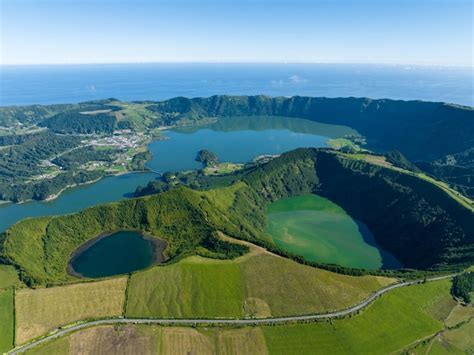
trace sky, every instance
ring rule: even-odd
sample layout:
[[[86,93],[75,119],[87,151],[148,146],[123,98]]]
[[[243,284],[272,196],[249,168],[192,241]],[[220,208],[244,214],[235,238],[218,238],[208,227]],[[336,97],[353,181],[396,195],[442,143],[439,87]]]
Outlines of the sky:
[[[473,66],[473,2],[469,0],[127,0],[0,0],[0,64],[50,64],[164,62],[214,62],[371,63],[458,66]]]

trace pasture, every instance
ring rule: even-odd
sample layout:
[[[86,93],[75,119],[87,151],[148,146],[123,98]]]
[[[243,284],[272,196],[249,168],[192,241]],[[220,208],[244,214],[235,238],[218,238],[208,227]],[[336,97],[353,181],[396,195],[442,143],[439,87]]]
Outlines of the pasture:
[[[299,354],[303,353],[320,354],[342,354],[353,353],[376,354],[400,351],[405,347],[419,339],[435,333],[443,328],[443,323],[433,316],[433,312],[449,293],[451,283],[447,280],[418,285],[393,290],[376,301],[359,315],[350,318],[304,325],[300,324],[284,326],[264,327],[263,329],[269,352],[273,354]]]
[[[14,309],[13,290],[0,290],[0,354],[9,350],[13,347],[14,329]]]
[[[326,312],[344,308],[353,305],[366,298],[373,292],[395,281],[394,279],[371,276],[356,277],[338,274],[308,266],[302,265],[288,259],[268,254],[261,254],[242,259],[239,263],[241,270],[245,292],[247,310],[249,315],[270,315],[277,316]]]
[[[90,318],[95,318],[119,316],[122,314],[125,297],[125,291],[127,278],[115,278],[103,281],[92,282],[40,289],[23,289],[17,291],[15,300],[16,312],[16,344],[21,344],[46,333],[56,328],[73,322]]]
[[[22,284],[20,280],[19,279],[17,270],[12,266],[10,265],[0,265],[0,289],[8,288],[14,286],[18,287]]]
[[[237,318],[242,317],[243,291],[239,266],[234,262],[209,259],[195,256],[171,265],[154,267],[145,271],[133,274],[130,281],[127,307],[126,312],[127,316],[138,317],[189,317],[193,318],[208,317],[233,317]]]
[[[196,256],[185,259],[175,264],[164,266],[158,266],[133,274],[130,281],[126,311],[127,316],[136,317],[232,317],[239,318],[243,316],[263,317],[326,312],[351,306],[366,298],[373,292],[396,281],[390,278],[370,276],[357,277],[338,274],[299,264],[291,260],[279,257],[253,246],[250,253],[233,261],[208,259]]]

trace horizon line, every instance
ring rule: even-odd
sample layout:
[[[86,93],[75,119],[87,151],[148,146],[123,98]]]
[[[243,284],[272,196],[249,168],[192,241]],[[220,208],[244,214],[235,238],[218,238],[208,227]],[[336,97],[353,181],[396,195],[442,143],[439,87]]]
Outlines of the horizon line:
[[[341,62],[319,61],[135,61],[125,61],[123,62],[89,62],[67,63],[58,63],[54,62],[44,63],[0,63],[0,67],[16,67],[39,66],[75,66],[98,65],[122,65],[173,64],[208,64],[221,65],[238,64],[245,65],[270,65],[274,64],[281,65],[293,65],[297,64],[304,65],[355,65],[388,66],[401,66],[451,68],[466,68],[474,69],[474,63],[468,64],[445,64],[423,63],[401,63],[379,62]]]

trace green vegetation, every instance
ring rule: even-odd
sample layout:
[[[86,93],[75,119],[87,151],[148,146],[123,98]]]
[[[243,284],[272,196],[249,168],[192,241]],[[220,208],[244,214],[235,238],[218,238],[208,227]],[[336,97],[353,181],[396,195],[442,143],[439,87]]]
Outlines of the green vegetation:
[[[97,353],[103,348],[115,353],[132,349],[140,353],[188,353],[211,354],[215,353],[234,354],[247,353],[268,354],[336,354],[359,353],[369,354],[392,353],[441,353],[453,353],[472,352],[472,320],[459,327],[443,331],[443,321],[438,317],[440,309],[446,308],[446,301],[449,297],[450,281],[444,280],[395,289],[384,295],[358,314],[348,318],[305,324],[290,324],[271,326],[235,328],[205,327],[190,328],[179,327],[161,327],[153,325],[133,325],[99,326],[84,329],[38,347],[39,353],[46,353],[46,348],[52,353],[61,353],[69,348],[73,352],[81,350],[86,353]],[[441,337],[432,341],[430,337],[441,330]]]
[[[36,175],[49,172],[47,167],[41,167],[41,162],[49,157],[62,153],[73,148],[79,144],[79,139],[75,137],[64,137],[45,132],[40,134],[35,135],[30,139],[18,145],[8,147],[0,157],[0,199],[17,201],[22,200],[24,195],[29,198],[39,192],[40,188],[39,184],[31,183],[25,187],[24,182],[29,180]],[[32,169],[32,167],[38,167],[38,169]],[[18,183],[23,181],[23,184]]]
[[[91,318],[111,317],[120,316],[124,307],[127,278],[113,278],[108,280],[41,289],[23,289],[16,292],[15,303],[16,325],[16,343],[21,344],[56,328],[74,322]]]
[[[152,268],[146,271],[133,274],[131,278],[128,293],[127,316],[131,317],[184,318],[242,317],[243,292],[241,282],[240,271],[238,265],[230,261],[219,261],[197,257],[192,257],[172,265]]]
[[[364,240],[373,238],[368,231],[364,230],[341,208],[327,199],[316,195],[305,195],[281,199],[271,204],[268,209],[268,222],[266,231],[272,238],[276,245],[295,254],[303,256],[307,260],[325,263],[331,263],[349,267],[356,267],[370,269],[379,269],[382,265],[382,257],[378,249]]]
[[[39,345],[25,352],[25,354],[32,355],[49,355],[53,354],[58,355],[66,355],[70,354],[69,349],[70,351],[70,346],[69,337],[61,337],[61,338]]]
[[[40,122],[38,126],[47,127],[52,131],[57,133],[68,134],[112,134],[116,126],[116,119],[111,111],[117,110],[117,107],[104,105],[91,105],[89,106],[82,106],[59,113]]]
[[[455,297],[461,298],[464,302],[469,303],[471,302],[471,294],[474,290],[474,272],[466,272],[456,276],[453,281],[452,292]]]
[[[134,134],[146,132],[147,138],[164,127],[178,127],[193,124],[209,124],[218,127],[220,121],[234,121],[234,127],[258,129],[262,122],[269,123],[277,128],[281,127],[281,119],[296,121],[286,124],[296,127],[297,131],[309,131],[316,125],[332,139],[329,143],[345,152],[357,152],[361,144],[365,144],[365,138],[356,132],[368,137],[368,148],[376,151],[399,150],[410,159],[417,160],[417,166],[430,175],[448,182],[459,192],[472,197],[473,177],[472,155],[473,149],[470,137],[473,129],[472,108],[431,102],[411,102],[346,98],[342,99],[314,98],[309,97],[275,98],[261,96],[247,97],[214,96],[209,98],[176,98],[161,102],[121,102],[113,98],[76,104],[42,106],[38,105],[0,108],[0,126],[6,127],[6,135],[0,135],[0,146],[10,145],[14,151],[48,133],[53,138],[48,142],[40,143],[39,147],[54,147],[58,152],[52,152],[34,162],[35,169],[31,169],[31,164],[23,164],[28,157],[21,154],[8,155],[8,162],[0,162],[0,199],[9,200],[16,202],[31,199],[43,200],[57,193],[68,186],[97,179],[105,173],[98,162],[114,160],[118,157],[112,150],[95,161],[92,154],[89,160],[66,174],[50,161],[54,159],[62,163],[60,155],[65,152],[58,140],[71,141],[72,146],[77,147],[77,134],[87,134],[81,138],[87,140],[97,136],[111,136],[115,130],[124,131]],[[108,166],[107,173],[117,173],[129,170],[141,170],[148,157],[140,154],[130,165],[122,160],[118,166]],[[415,171],[416,167],[403,157],[403,168]],[[11,176],[26,176],[13,184],[7,182]],[[398,156],[388,154],[388,158],[401,162]],[[82,161],[87,159],[86,154],[77,153]],[[29,147],[27,151],[35,151],[35,148]],[[37,132],[44,128],[49,132]],[[307,121],[304,125],[296,122]],[[333,133],[336,125],[338,133]]]
[[[14,342],[14,309],[13,290],[0,290],[0,352],[3,353],[13,348]]]
[[[110,150],[99,150],[91,146],[88,146],[76,149],[75,149],[52,160],[52,163],[66,170],[76,168],[90,161],[104,161],[111,162],[112,158],[111,157]]]
[[[342,354],[353,353],[376,354],[394,352],[421,338],[428,336],[442,329],[442,323],[430,314],[429,306],[438,302],[449,292],[449,281],[440,281],[397,289],[385,295],[376,301],[359,315],[351,318],[311,324],[300,324],[284,326],[264,327],[263,329],[269,352],[273,354],[297,354],[301,353],[324,354]]]
[[[12,266],[10,265],[4,265],[0,264],[0,289],[11,288],[9,287],[16,286],[20,286],[21,284],[20,280],[19,279],[17,270]]]
[[[262,254],[258,253],[252,256],[245,256],[238,260],[245,292],[245,307],[247,315],[256,316],[281,316],[291,314],[300,314],[321,313],[349,307],[369,296],[374,291],[395,281],[389,278],[370,276],[350,276],[337,274],[316,268],[299,264],[291,260],[266,253]]]
[[[365,223],[372,232],[377,243],[409,268],[453,269],[472,264],[473,259],[474,229],[472,212],[461,205],[438,187],[416,176],[367,162],[350,155],[322,149],[297,149],[258,167],[242,173],[241,181],[230,186],[203,191],[196,191],[180,186],[161,194],[90,208],[76,214],[58,217],[25,220],[13,226],[1,235],[1,258],[19,267],[21,279],[30,285],[66,281],[72,279],[66,272],[68,257],[79,245],[104,232],[122,230],[137,230],[166,239],[170,243],[166,253],[171,259],[192,253],[215,258],[233,258],[244,253],[245,247],[217,240],[215,233],[221,231],[230,236],[263,245],[270,250],[302,262],[308,261],[276,247],[266,233],[265,215],[268,204],[282,198],[311,193],[319,194],[339,205],[351,216]],[[312,263],[333,271],[362,275],[364,271],[344,268],[340,266]]]
[[[127,317],[176,318],[182,317],[197,318],[228,317],[240,318],[243,316],[262,317],[323,312],[348,307],[368,297],[370,293],[394,281],[393,279],[371,276],[355,277],[334,274],[326,271],[299,264],[293,261],[269,254],[253,246],[250,255],[246,255],[233,261],[225,260],[215,260],[194,256],[171,265],[157,266],[145,271],[133,273],[128,290]],[[300,302],[292,302],[296,298]],[[331,296],[338,293],[338,297]]]
[[[202,163],[204,167],[213,166],[217,164],[218,162],[218,158],[216,154],[208,150],[204,149],[198,152],[195,160]]]
[[[69,281],[73,278],[66,271],[69,257],[76,248],[87,241],[107,231],[130,230],[138,230],[150,235],[156,235],[168,241],[167,256],[171,258],[192,252],[219,258],[235,257],[247,251],[245,247],[216,240],[212,226],[204,216],[204,213],[212,213],[210,204],[201,193],[183,188],[144,198],[127,200],[103,206],[92,207],[76,214],[57,217],[51,217],[24,220],[3,233],[3,259],[9,262],[20,266],[20,275],[23,281],[30,285]]]

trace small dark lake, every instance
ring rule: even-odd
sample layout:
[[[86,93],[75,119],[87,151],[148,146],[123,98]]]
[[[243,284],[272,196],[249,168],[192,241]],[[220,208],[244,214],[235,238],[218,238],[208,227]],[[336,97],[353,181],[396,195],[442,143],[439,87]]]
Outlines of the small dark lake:
[[[167,244],[164,240],[152,237],[148,237],[138,232],[128,231],[121,231],[105,236],[101,236],[90,241],[77,249],[70,260],[69,271],[72,275],[92,278],[96,278],[124,274],[145,268],[153,264],[162,262],[164,258],[162,253]]]

